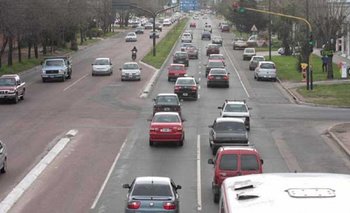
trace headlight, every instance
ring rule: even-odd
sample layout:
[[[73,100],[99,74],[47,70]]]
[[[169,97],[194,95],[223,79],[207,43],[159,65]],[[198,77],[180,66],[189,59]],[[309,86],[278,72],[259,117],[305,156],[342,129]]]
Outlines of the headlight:
[[[62,69],[58,71],[60,72],[58,73],[63,74],[64,72],[64,70]]]

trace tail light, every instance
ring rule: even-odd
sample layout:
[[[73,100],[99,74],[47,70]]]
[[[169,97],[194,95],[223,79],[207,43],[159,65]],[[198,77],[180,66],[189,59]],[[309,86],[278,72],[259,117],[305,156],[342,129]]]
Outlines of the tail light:
[[[213,80],[214,78],[214,76],[209,75],[208,78],[208,80]]]
[[[192,90],[195,91],[197,90],[197,87],[196,86],[192,86]]]
[[[158,131],[159,129],[160,128],[152,127],[151,126],[150,131]]]
[[[138,201],[131,201],[130,203],[129,201],[127,208],[130,209],[139,209],[141,205],[142,204]]]
[[[223,78],[224,80],[228,80],[229,79],[228,76],[224,76]]]
[[[166,202],[163,204],[163,208],[166,210],[172,210],[176,209],[176,204],[172,202]]]
[[[181,88],[181,86],[175,86],[175,91],[179,91]]]
[[[173,127],[173,130],[178,131],[182,131],[183,128],[180,126],[176,127]]]

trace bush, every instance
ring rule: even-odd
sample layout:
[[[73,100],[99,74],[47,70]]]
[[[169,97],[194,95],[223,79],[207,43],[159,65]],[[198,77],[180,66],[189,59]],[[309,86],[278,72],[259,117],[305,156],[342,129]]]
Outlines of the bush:
[[[103,31],[101,29],[97,28],[91,28],[91,29],[87,31],[87,37],[101,37],[103,35]]]

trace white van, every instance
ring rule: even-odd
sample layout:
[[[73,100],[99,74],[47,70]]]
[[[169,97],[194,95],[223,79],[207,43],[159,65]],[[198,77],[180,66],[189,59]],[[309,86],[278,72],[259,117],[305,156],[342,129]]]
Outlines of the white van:
[[[320,173],[266,173],[264,174],[255,174],[251,175],[226,178],[221,187],[221,194],[219,206],[219,213],[250,213],[254,212],[271,213],[313,213],[345,212],[350,212],[348,204],[350,188],[350,175],[342,174]]]

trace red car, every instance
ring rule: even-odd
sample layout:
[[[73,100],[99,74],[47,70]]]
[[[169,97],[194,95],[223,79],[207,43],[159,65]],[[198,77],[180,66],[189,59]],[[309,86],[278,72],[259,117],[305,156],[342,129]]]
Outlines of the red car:
[[[153,117],[152,121],[151,122],[150,127],[149,146],[153,146],[155,142],[160,143],[164,143],[173,142],[180,146],[183,146],[183,142],[185,138],[185,135],[183,125],[183,121],[184,121],[177,112],[157,112]]]
[[[168,81],[175,80],[179,77],[184,77],[187,72],[187,71],[184,64],[171,64],[168,68]]]
[[[224,146],[219,148],[214,159],[209,159],[208,163],[214,165],[214,176],[212,184],[212,189],[214,193],[214,202],[218,202],[220,197],[220,191],[222,183],[226,178],[231,177],[243,175],[256,174],[262,173],[263,171],[262,164],[263,166],[263,161],[260,157],[258,151],[254,148],[247,146]]]
[[[192,28],[196,28],[196,24],[197,23],[193,22],[191,23],[190,24],[191,29]]]

